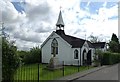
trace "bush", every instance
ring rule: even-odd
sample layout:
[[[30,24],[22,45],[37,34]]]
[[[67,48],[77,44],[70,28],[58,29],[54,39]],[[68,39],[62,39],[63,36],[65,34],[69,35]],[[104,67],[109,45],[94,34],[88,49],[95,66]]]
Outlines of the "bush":
[[[115,64],[120,62],[120,53],[114,53],[106,52],[102,54],[102,59],[101,63],[104,65],[110,65]]]
[[[13,45],[15,44],[10,43],[6,38],[2,37],[2,81],[5,82],[12,82],[13,78],[14,78],[14,74],[19,65],[19,60],[16,54],[17,48],[17,47]]]
[[[39,47],[34,47],[36,48],[32,48],[29,53],[30,54],[25,55],[24,59],[23,60],[24,63],[27,64],[37,63],[41,63],[41,51]]]

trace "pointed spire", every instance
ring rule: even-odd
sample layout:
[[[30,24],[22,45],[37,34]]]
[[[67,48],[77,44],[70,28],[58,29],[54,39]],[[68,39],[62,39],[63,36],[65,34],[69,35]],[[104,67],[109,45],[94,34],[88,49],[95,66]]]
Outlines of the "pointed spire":
[[[57,23],[56,22],[56,26],[60,28],[61,30],[61,27],[64,27],[64,24],[62,16],[61,9],[60,11]]]

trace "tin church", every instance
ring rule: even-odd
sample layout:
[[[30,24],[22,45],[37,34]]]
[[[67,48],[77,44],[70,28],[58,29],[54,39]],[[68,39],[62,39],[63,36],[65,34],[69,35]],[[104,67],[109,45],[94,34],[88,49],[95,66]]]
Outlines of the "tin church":
[[[81,65],[85,65],[87,64],[91,65],[93,60],[94,60],[95,50],[95,49],[99,49],[103,51],[106,51],[106,43],[104,42],[91,43],[90,41],[76,37],[69,35],[66,34],[64,30],[64,25],[65,27],[63,20],[61,11],[60,11],[57,23],[56,24],[56,31],[53,31],[46,40],[42,43],[41,47],[42,55],[42,63],[49,63],[50,60],[53,56],[57,58],[59,62],[64,61],[65,63],[65,65],[73,65],[77,64],[78,59],[79,60],[79,64]]]

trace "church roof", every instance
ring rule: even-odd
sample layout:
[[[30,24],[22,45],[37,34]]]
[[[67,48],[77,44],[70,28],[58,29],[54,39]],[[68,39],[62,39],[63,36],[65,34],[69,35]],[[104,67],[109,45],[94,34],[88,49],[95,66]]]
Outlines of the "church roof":
[[[61,11],[60,11],[57,23],[56,22],[56,26],[60,26],[60,24],[63,28],[64,26],[64,24]]]
[[[106,43],[107,42],[98,42],[96,43],[92,43],[92,45],[96,48],[104,48]]]
[[[86,40],[75,37],[68,35],[67,36],[64,32],[64,30],[58,30],[55,32],[59,35],[66,41],[71,45],[72,45],[72,48],[81,48]],[[88,41],[87,40],[89,47],[93,48],[91,47],[93,47],[91,43]]]

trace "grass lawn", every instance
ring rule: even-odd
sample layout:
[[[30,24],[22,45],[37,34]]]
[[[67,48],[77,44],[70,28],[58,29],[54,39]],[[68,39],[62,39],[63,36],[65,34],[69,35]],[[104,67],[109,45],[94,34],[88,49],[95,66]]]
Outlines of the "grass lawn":
[[[17,69],[16,74],[15,72],[14,79],[17,80],[38,80],[38,65],[36,64],[33,64],[29,65],[25,65]],[[61,77],[63,77],[63,70],[61,69],[56,70],[52,71],[45,69],[43,69],[47,66],[45,64],[41,65],[43,64],[40,64],[39,69],[39,79],[42,80],[50,80],[57,79]],[[64,69],[64,74],[65,76],[68,75],[75,73],[79,72],[78,71],[78,67],[76,66],[65,66]],[[82,66],[80,68],[79,66],[79,71],[87,70],[88,68],[89,67]],[[92,68],[91,66],[90,68]]]

